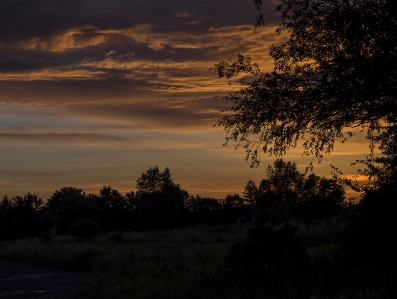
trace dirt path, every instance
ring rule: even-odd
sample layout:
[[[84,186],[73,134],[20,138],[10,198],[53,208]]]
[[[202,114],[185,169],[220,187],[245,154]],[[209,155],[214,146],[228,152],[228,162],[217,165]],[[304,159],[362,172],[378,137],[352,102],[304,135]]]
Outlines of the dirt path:
[[[39,299],[43,299],[68,298],[75,294],[82,289],[82,284],[86,281],[85,277],[77,273],[47,268],[35,265],[26,264],[6,261],[0,261],[0,299],[32,298]]]

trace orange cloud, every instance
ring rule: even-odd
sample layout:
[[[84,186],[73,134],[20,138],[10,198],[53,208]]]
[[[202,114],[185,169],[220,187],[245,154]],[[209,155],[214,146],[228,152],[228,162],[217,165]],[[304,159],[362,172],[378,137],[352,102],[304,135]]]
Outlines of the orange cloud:
[[[159,149],[166,150],[177,149],[200,148],[207,147],[203,143],[189,140],[171,140],[155,138],[151,138],[139,136],[135,137],[126,137],[114,135],[107,135],[100,133],[0,133],[3,147],[22,147],[31,146],[38,147],[61,146],[96,146],[110,147],[114,149],[134,150],[139,149]]]
[[[28,50],[48,52],[62,52],[84,48],[97,45],[103,43],[108,39],[108,35],[98,32],[93,26],[85,26],[87,27],[68,29],[50,37],[51,38],[36,37],[25,40],[21,40],[10,43],[1,43],[0,46],[17,50]]]
[[[77,69],[67,66],[66,67],[44,68],[46,69],[37,70],[22,72],[14,72],[0,73],[0,81],[32,81],[43,80],[47,81],[62,80],[77,80],[92,79],[96,79],[100,78],[100,76],[105,74],[105,72],[97,70],[91,70]]]
[[[193,16],[193,14],[186,12],[179,12],[181,13],[176,13],[173,15],[177,18],[184,18],[188,17]]]
[[[149,24],[140,24],[132,27],[117,29],[101,29],[91,26],[87,26],[79,28],[68,29],[48,38],[40,37],[35,37],[28,40],[20,40],[5,44],[1,42],[1,46],[12,49],[52,52],[65,52],[99,45],[105,43],[110,37],[125,36],[137,42],[146,44],[150,49],[157,50],[163,50],[166,46],[175,49],[195,49],[214,48],[216,53],[228,51],[235,49],[241,50],[248,49],[250,53],[254,53],[260,49],[258,54],[263,55],[263,50],[267,50],[268,46],[274,43],[278,43],[285,40],[285,36],[280,36],[275,33],[275,26],[270,26],[263,28],[259,31],[253,32],[251,25],[247,25],[216,27],[212,27],[202,34],[195,34],[191,32],[182,30],[170,32],[160,32],[156,26]],[[115,54],[110,51],[107,55]],[[181,16],[187,16],[184,12]]]

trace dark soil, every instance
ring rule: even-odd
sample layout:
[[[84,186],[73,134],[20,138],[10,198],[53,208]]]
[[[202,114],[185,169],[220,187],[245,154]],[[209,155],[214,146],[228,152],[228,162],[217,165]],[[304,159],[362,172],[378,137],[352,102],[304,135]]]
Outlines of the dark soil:
[[[33,265],[7,261],[0,261],[0,299],[32,298],[41,299],[69,298],[78,292],[83,288],[83,284],[87,279],[83,276],[77,273],[59,270]]]

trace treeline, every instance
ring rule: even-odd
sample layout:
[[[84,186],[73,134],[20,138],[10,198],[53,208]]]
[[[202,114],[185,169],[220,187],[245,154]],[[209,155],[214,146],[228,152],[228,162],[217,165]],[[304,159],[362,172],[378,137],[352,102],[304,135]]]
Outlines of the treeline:
[[[170,229],[188,226],[226,224],[260,221],[266,223],[278,224],[290,221],[303,222],[307,225],[331,224],[332,220],[343,212],[346,205],[343,186],[333,180],[311,174],[307,176],[297,171],[296,164],[279,159],[266,169],[266,178],[262,180],[258,186],[252,181],[247,181],[242,198],[239,194],[229,195],[222,199],[189,195],[179,184],[173,182],[169,168],[162,171],[156,166],[143,173],[136,181],[136,192],[130,192],[124,195],[109,186],[105,186],[99,191],[99,195],[87,194],[81,189],[70,187],[65,187],[55,191],[45,203],[35,193],[9,198],[6,194],[0,202],[0,238],[4,240],[60,234],[74,234],[83,238],[92,236],[100,232],[135,230]]]

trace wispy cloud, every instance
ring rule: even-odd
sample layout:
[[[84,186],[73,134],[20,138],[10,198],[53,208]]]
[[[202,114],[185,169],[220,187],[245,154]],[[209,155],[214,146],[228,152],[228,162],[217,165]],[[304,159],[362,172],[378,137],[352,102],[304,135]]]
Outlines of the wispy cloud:
[[[46,81],[69,80],[77,80],[98,79],[106,73],[99,70],[91,70],[77,69],[72,67],[66,66],[68,67],[59,67],[37,70],[22,72],[14,72],[0,73],[0,81]]]
[[[17,176],[23,176],[28,177],[32,176],[39,177],[47,177],[57,175],[57,173],[53,171],[41,171],[21,170],[0,170],[0,174],[4,176],[8,176],[12,177]],[[4,183],[8,184],[12,182],[12,180],[9,180],[5,182]]]
[[[184,18],[193,16],[193,14],[186,12],[177,12],[179,13],[175,13],[174,16],[177,18]]]
[[[203,143],[190,140],[182,140],[158,138],[150,138],[142,136],[127,136],[108,135],[97,133],[87,134],[89,133],[4,133],[0,133],[1,143],[2,147],[46,147],[59,146],[63,147],[76,146],[91,146],[95,147],[99,146],[112,148],[113,150],[128,149],[132,150],[149,148],[158,150],[161,149],[167,150],[174,149],[199,148],[204,147]]]
[[[108,35],[100,32],[91,26],[84,26],[86,27],[68,29],[50,37],[43,36],[39,37],[33,37],[23,40],[18,40],[11,42],[0,42],[0,46],[9,50],[24,50],[44,52],[60,52],[71,51],[99,45],[100,44],[106,42]]]

